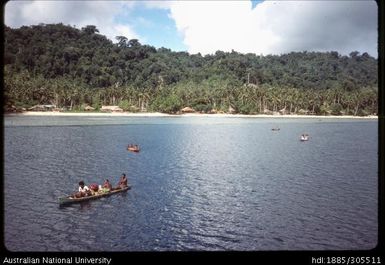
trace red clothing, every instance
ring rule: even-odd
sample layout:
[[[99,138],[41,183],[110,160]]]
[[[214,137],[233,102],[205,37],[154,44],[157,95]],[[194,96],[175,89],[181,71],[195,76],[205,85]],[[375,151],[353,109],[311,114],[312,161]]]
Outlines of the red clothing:
[[[109,181],[105,181],[103,185],[103,188],[106,188],[111,190],[112,188],[112,186]]]
[[[97,184],[91,184],[89,188],[94,191],[96,191],[94,192],[98,191],[98,187],[99,188]]]

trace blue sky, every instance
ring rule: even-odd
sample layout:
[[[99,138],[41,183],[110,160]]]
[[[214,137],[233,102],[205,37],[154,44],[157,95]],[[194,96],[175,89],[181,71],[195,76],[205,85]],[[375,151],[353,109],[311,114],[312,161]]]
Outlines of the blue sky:
[[[183,36],[177,29],[174,20],[169,15],[169,10],[163,9],[147,8],[144,6],[136,6],[129,15],[121,15],[115,18],[118,23],[127,23],[131,24],[133,28],[142,38],[142,43],[149,44],[158,48],[165,47],[175,51],[187,51],[188,47],[183,42]],[[264,1],[258,0],[251,0],[252,8],[254,8]]]
[[[119,23],[127,23],[131,25],[133,29],[141,38],[140,42],[143,44],[149,44],[158,48],[163,47],[169,48],[175,51],[187,51],[187,47],[183,44],[183,36],[178,32],[174,21],[169,16],[169,11],[164,9],[147,8],[144,6],[136,6],[131,12],[125,15],[120,15],[115,19]]]
[[[81,28],[87,25],[95,25],[103,35],[115,42],[115,37],[123,35],[129,39],[137,38],[143,44],[149,44],[157,48],[165,47],[175,51],[186,51],[190,53],[212,54],[218,50],[227,51],[234,50],[243,53],[254,53],[259,55],[288,53],[294,51],[337,51],[341,54],[348,54],[352,51],[366,52],[377,58],[377,4],[374,0],[352,1],[257,1],[253,0],[221,1],[151,1],[147,0],[131,1],[33,1],[29,1],[9,1],[5,7],[5,25],[15,28],[25,25],[60,23]]]
[[[252,4],[252,8],[254,8],[259,4],[263,2],[264,1],[258,0],[251,0]]]

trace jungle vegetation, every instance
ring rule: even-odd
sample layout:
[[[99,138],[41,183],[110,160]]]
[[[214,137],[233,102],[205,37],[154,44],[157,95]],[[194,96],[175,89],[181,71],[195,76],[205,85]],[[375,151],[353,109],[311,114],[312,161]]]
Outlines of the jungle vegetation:
[[[61,24],[40,24],[14,29],[4,26],[4,101],[5,111],[25,109],[38,104],[50,104],[73,111],[82,111],[88,105],[98,110],[104,105],[117,105],[126,111],[155,111],[169,113],[177,113],[182,108],[188,106],[200,112],[210,113],[212,110],[228,112],[230,107],[235,113],[250,114],[283,111],[290,113],[329,115],[368,115],[377,113],[378,85],[377,60],[368,54],[353,51],[348,55],[340,55],[337,51],[323,52],[292,52],[287,54],[262,56],[250,53],[244,54],[235,51],[227,52],[219,51],[205,56],[183,52],[175,52],[163,47],[158,49],[149,45],[143,45],[136,39],[129,40],[123,36],[116,36],[116,44],[100,34],[97,28],[91,25],[78,29],[74,27]]]

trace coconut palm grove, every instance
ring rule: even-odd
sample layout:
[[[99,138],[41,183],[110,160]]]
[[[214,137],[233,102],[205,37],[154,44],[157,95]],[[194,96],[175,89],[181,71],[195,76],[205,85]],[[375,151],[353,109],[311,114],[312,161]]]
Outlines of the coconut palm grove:
[[[232,112],[244,114],[256,114],[282,112],[290,114],[343,115],[377,115],[378,83],[377,60],[367,53],[352,52],[348,55],[342,55],[335,51],[321,52],[312,52],[306,51],[275,55],[242,54],[236,51],[226,52],[220,51],[207,55],[174,52],[167,48],[158,48],[142,44],[136,39],[129,40],[123,36],[116,36],[116,44],[101,34],[95,26],[90,25],[80,29],[62,24],[41,24],[15,29],[4,26],[4,111],[22,111],[38,104],[51,104],[62,110],[69,111],[84,111],[88,106],[98,112],[103,105],[117,105],[125,111],[136,112],[142,111],[149,112],[178,113],[185,106],[202,113]]]

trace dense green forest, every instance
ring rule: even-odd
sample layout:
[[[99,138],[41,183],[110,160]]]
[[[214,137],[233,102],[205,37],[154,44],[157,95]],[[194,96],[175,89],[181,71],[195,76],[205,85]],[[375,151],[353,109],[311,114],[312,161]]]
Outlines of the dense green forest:
[[[28,108],[37,104],[53,104],[60,108],[81,111],[88,105],[98,109],[103,105],[117,105],[127,111],[156,111],[176,114],[182,108],[188,106],[200,112],[209,112],[213,110],[228,112],[230,106],[236,113],[253,114],[283,110],[287,113],[368,115],[377,113],[377,60],[366,53],[352,52],[347,56],[343,56],[334,51],[324,53],[318,52],[292,52],[288,54],[260,56],[253,54],[242,54],[235,51],[229,52],[218,51],[213,55],[190,54],[186,52],[174,52],[166,48],[157,48],[147,45],[143,45],[136,39],[129,40],[123,36],[116,36],[116,44],[99,33],[97,27],[90,25],[80,29],[60,24],[41,24],[33,26],[24,26],[17,29],[4,27],[4,94],[6,110]]]

